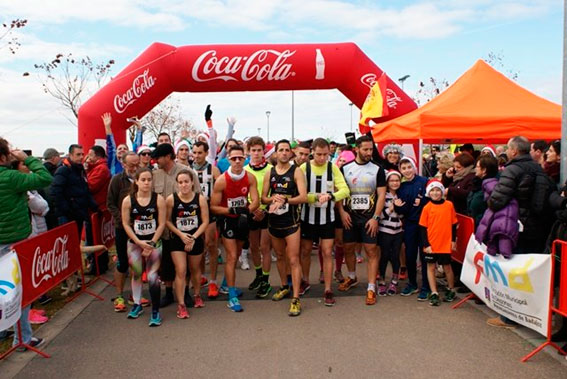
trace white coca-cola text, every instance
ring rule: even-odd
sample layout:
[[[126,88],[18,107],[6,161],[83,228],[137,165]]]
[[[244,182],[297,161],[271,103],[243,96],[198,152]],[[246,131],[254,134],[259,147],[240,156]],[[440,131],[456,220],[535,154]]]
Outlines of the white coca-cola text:
[[[392,89],[388,88],[386,90],[386,101],[388,108],[396,109],[397,104],[403,101]],[[370,88],[372,88],[376,82],[376,74],[371,73],[367,73],[360,78],[360,81],[365,85]]]
[[[69,265],[69,253],[67,247],[68,235],[65,235],[56,239],[51,250],[42,253],[39,245],[35,250],[33,260],[32,283],[35,289],[44,281],[54,278],[62,272],[66,270]]]
[[[234,81],[250,81],[252,80],[261,81],[265,79],[270,81],[275,80],[281,81],[295,75],[291,70],[293,64],[285,62],[288,58],[295,54],[296,51],[285,50],[280,52],[280,51],[270,49],[266,50],[262,49],[255,52],[249,56],[217,57],[217,50],[209,50],[199,56],[193,65],[192,72],[192,77],[195,82],[203,82],[215,80]]]
[[[131,105],[152,87],[154,86],[156,80],[153,76],[149,75],[149,69],[146,69],[143,73],[134,78],[133,82],[131,87],[126,90],[126,92],[120,95],[116,95],[114,98],[114,108],[117,113],[122,113]]]

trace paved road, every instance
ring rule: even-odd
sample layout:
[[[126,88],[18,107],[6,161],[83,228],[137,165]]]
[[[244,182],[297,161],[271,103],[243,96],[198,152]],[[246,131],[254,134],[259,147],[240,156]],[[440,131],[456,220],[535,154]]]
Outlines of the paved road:
[[[59,334],[45,349],[53,356],[49,361],[36,356],[19,374],[18,378],[42,377],[53,378],[93,378],[123,375],[150,378],[188,377],[193,378],[289,377],[312,378],[345,378],[374,376],[408,378],[477,378],[492,377],[515,378],[567,378],[567,368],[543,353],[528,363],[519,362],[520,357],[532,350],[532,346],[511,331],[495,329],[485,324],[486,316],[469,305],[454,312],[446,303],[437,309],[417,302],[415,296],[406,299],[400,296],[380,298],[376,307],[364,306],[362,283],[351,295],[338,297],[336,307],[326,308],[316,294],[323,292],[321,284],[313,287],[311,296],[302,301],[304,311],[299,318],[287,317],[289,301],[253,300],[248,294],[243,301],[244,313],[236,314],[229,311],[224,300],[208,301],[203,309],[192,310],[189,320],[176,320],[174,305],[162,310],[164,324],[158,328],[148,328],[149,309],[139,320],[127,320],[125,314],[115,314],[108,300],[113,294],[112,287],[104,290],[105,302],[94,301]],[[251,280],[254,272],[237,270],[237,284],[244,288]],[[315,258],[311,269],[314,274],[318,266]],[[272,276],[272,284],[278,280]]]

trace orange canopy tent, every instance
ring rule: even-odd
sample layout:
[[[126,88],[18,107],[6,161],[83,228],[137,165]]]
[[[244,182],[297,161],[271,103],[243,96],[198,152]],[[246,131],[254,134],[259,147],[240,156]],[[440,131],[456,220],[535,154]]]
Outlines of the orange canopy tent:
[[[423,106],[400,117],[373,126],[372,133],[375,142],[386,142],[390,141],[405,142],[420,140],[424,143],[506,143],[511,136],[522,135],[530,139],[558,139],[561,135],[561,106],[540,97],[526,90],[493,68],[482,60],[478,60],[473,67],[466,72],[452,85],[439,95]]]

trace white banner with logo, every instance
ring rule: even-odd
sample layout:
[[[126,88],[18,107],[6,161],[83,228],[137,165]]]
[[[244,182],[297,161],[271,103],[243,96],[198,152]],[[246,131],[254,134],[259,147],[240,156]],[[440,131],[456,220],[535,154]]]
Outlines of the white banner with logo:
[[[23,293],[20,267],[17,255],[13,250],[0,258],[0,331],[7,329],[19,320],[21,313],[22,293]]]
[[[473,234],[468,244],[460,280],[490,308],[509,319],[536,331],[545,336],[547,332],[549,305],[551,266],[551,256],[546,254],[525,254],[513,255],[511,259],[506,259],[501,256],[491,256],[486,253],[486,246],[477,242]]]

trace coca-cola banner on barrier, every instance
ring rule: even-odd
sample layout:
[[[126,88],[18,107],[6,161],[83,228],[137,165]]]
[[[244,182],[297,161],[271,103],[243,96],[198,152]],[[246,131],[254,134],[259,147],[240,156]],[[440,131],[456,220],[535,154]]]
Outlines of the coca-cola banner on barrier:
[[[115,231],[114,224],[112,216],[108,210],[105,210],[99,214],[100,213],[95,213],[91,216],[93,239],[94,245],[105,245],[108,250],[114,245],[115,241]]]
[[[100,118],[103,113],[111,112],[116,143],[124,143],[126,136],[125,130],[131,125],[125,119],[135,116],[142,117],[173,92],[219,92],[242,91],[293,90],[339,89],[356,107],[361,108],[371,88],[383,71],[363,53],[355,43],[317,44],[220,45],[206,45],[177,47],[155,42],[84,104],[79,111],[79,143],[85,146],[92,146],[97,138],[105,139],[105,131]],[[391,78],[387,77],[386,97],[388,115],[373,121],[381,122],[398,117],[417,108],[413,100]]]
[[[25,307],[56,286],[75,272],[81,269],[82,263],[77,227],[74,221],[66,224],[26,240],[16,243],[12,247],[17,253],[20,264],[22,276],[23,294],[22,307]]]

